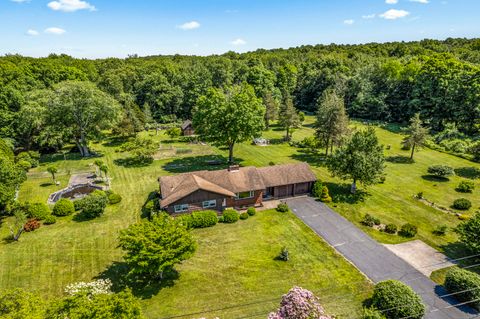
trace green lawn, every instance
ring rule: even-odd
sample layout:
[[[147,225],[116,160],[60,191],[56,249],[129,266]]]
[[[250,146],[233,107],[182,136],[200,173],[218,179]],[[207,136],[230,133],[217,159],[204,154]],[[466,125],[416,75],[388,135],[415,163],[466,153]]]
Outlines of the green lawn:
[[[328,287],[361,280],[363,278],[304,226],[292,216],[277,216],[271,212],[234,225],[219,225],[210,229],[194,231],[200,243],[198,253],[190,260],[179,267],[180,277],[173,286],[164,288],[143,301],[145,311],[151,318],[177,313],[192,312],[266,299],[275,299],[268,304],[248,307],[238,312],[244,315],[248,309],[264,312],[273,308],[282,294],[294,284],[299,284],[318,292],[330,312],[339,313],[339,309],[359,309],[361,297],[349,295],[349,291],[359,293],[354,286],[346,290]],[[121,252],[117,247],[118,232],[140,218],[140,210],[149,193],[158,189],[157,176],[202,168],[215,169],[219,167],[205,165],[206,159],[226,157],[226,150],[199,144],[188,144],[169,140],[163,135],[150,134],[162,144],[161,150],[152,164],[138,167],[122,167],[117,160],[129,155],[118,152],[118,142],[94,143],[92,148],[104,156],[100,158],[109,166],[112,180],[112,189],[123,196],[123,201],[117,205],[108,207],[105,215],[92,221],[76,222],[70,217],[59,219],[56,225],[44,226],[32,233],[23,234],[19,243],[0,243],[0,288],[21,287],[38,291],[47,296],[60,295],[67,284],[83,280],[89,280],[112,268],[113,262],[121,260]],[[348,195],[348,185],[331,177],[323,164],[321,155],[310,155],[279,141],[284,133],[275,127],[263,135],[272,141],[271,145],[263,147],[246,143],[235,146],[235,156],[242,165],[266,166],[271,162],[278,164],[303,160],[309,162],[319,178],[328,184],[335,201],[332,207],[381,242],[395,243],[407,240],[395,235],[387,235],[360,225],[360,221],[364,214],[369,213],[380,218],[383,223],[395,223],[399,225],[409,222],[419,227],[418,238],[438,249],[445,249],[452,257],[457,252],[450,249],[457,238],[451,230],[444,238],[433,235],[432,231],[437,225],[444,224],[453,227],[460,222],[456,217],[436,210],[415,200],[412,196],[423,190],[425,198],[448,208],[455,198],[466,197],[472,200],[474,207],[467,214],[473,213],[480,206],[479,181],[473,194],[459,194],[454,189],[463,177],[456,176],[447,181],[433,181],[425,176],[428,165],[447,164],[456,168],[480,166],[458,157],[426,149],[415,154],[415,164],[387,163],[387,178],[384,184],[369,187],[363,199]],[[69,154],[66,159],[60,154],[43,158],[41,166],[30,171],[28,179],[20,189],[20,200],[46,201],[50,193],[65,186],[71,174],[78,172],[94,171],[92,159],[84,160]],[[401,135],[378,128],[377,133],[382,143],[391,146],[386,152],[387,157],[408,156],[408,152],[400,149]],[[282,264],[272,259],[283,244],[289,245],[293,258],[292,263]],[[293,134],[294,141],[313,134],[312,117],[308,117],[306,125]],[[51,184],[51,178],[46,171],[47,166],[53,164],[59,168],[60,188]],[[0,239],[8,235],[7,218],[0,226]],[[341,294],[341,303],[332,301],[334,295]]]

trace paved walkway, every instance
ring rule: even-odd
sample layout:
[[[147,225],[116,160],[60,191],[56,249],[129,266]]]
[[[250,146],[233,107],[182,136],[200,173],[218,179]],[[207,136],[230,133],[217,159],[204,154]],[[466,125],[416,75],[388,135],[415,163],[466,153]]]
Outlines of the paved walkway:
[[[287,200],[292,211],[320,236],[375,283],[389,279],[397,279],[411,286],[422,298],[427,307],[426,319],[469,319],[474,317],[476,312],[468,307],[457,308],[452,306],[459,302],[452,298],[441,298],[440,296],[447,295],[446,291],[405,261],[374,240],[353,224],[322,203],[318,202],[311,198],[296,198]]]

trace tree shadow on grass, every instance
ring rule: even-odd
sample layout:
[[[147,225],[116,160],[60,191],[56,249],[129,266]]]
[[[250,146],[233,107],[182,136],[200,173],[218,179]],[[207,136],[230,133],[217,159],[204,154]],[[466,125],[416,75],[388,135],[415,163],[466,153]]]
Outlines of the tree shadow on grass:
[[[313,166],[319,167],[321,166],[325,166],[325,164],[326,158],[324,154],[314,153],[316,152],[310,152],[304,149],[299,149],[297,153],[290,156],[292,158],[299,161],[306,162]]]
[[[414,160],[410,159],[410,157],[400,155],[396,155],[394,156],[390,156],[386,158],[386,161],[389,162],[397,164],[410,164],[414,163]]]
[[[114,136],[116,137],[111,137],[107,139],[107,141],[102,144],[103,146],[108,147],[118,147],[122,145],[129,140],[130,137],[124,137]]]
[[[51,182],[47,182],[45,183],[40,184],[40,187],[47,187],[52,186],[55,184]]]
[[[147,158],[127,157],[129,158],[116,159],[114,160],[114,164],[128,168],[133,167],[143,167],[148,166],[153,163],[153,158]]]
[[[472,179],[476,179],[480,178],[480,169],[475,167],[463,167],[455,169],[455,171],[456,175],[460,176],[460,177]]]
[[[421,177],[425,180],[433,182],[448,182],[449,180],[449,178],[443,177],[432,175],[422,175]]]
[[[160,209],[160,195],[158,191],[153,191],[148,194],[147,198],[142,206],[141,211],[141,218],[143,219],[147,218],[151,218],[154,211],[159,211]],[[149,203],[152,202],[153,200],[153,205],[149,207]]]
[[[134,276],[128,273],[128,265],[123,262],[114,262],[94,279],[110,279],[113,284],[112,289],[113,292],[120,292],[126,288],[130,288],[135,296],[142,299],[149,299],[158,294],[161,289],[173,286],[176,280],[180,279],[180,274],[174,269],[171,270],[164,273],[163,279],[151,279],[151,280]]]
[[[346,183],[342,184],[332,183],[324,183],[328,188],[334,203],[343,203],[354,204],[365,201],[365,200],[370,194],[363,190],[359,190],[354,194],[351,193],[351,185]]]
[[[219,155],[206,155],[202,156],[198,156],[178,158],[171,161],[165,164],[162,168],[167,171],[171,173],[181,173],[202,170],[215,170],[224,169],[228,167],[228,160],[226,157]],[[237,163],[244,161],[240,158],[236,158],[233,160]]]

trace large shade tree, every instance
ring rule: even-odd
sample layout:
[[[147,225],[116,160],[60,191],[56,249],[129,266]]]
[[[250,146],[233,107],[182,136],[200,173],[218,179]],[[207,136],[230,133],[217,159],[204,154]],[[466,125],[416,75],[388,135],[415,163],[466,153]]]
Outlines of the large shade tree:
[[[355,132],[347,143],[335,151],[333,155],[327,160],[327,167],[333,175],[344,179],[348,179],[352,180],[351,188],[351,192],[355,194],[357,187],[357,182],[368,185],[378,182],[384,171],[384,164],[385,160],[383,150],[383,145],[380,145],[373,126],[367,129]]]
[[[47,104],[47,122],[50,126],[54,126],[57,131],[61,131],[64,137],[73,139],[79,150],[82,156],[89,156],[90,152],[88,146],[89,139],[98,136],[102,129],[106,129],[110,128],[118,121],[121,110],[119,104],[112,97],[100,90],[92,83],[88,82],[70,81],[66,81],[56,85],[50,100]]]
[[[253,88],[247,84],[243,84],[235,87],[226,92],[213,88],[208,91],[206,95],[200,97],[194,109],[193,124],[197,133],[206,141],[218,146],[224,146],[228,147],[229,153],[229,163],[233,163],[233,153],[235,144],[247,141],[260,136],[264,126],[264,121],[265,109],[260,98],[256,96]]]

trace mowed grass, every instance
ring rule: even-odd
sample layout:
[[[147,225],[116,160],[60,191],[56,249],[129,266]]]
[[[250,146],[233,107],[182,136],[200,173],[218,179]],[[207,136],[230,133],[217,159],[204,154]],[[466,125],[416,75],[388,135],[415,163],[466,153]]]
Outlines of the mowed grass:
[[[193,257],[178,267],[180,277],[172,287],[164,288],[153,298],[144,302],[147,316],[151,318],[162,318],[179,315],[183,318],[217,317],[224,318],[237,318],[251,316],[255,318],[265,318],[267,314],[277,308],[282,295],[292,287],[298,285],[316,292],[328,313],[340,315],[344,318],[358,318],[362,301],[371,293],[371,284],[351,265],[324,242],[292,213],[280,213],[274,210],[259,212],[245,221],[241,220],[234,224],[221,224],[207,229],[193,230],[198,242],[198,250]],[[280,261],[275,259],[284,245],[288,248],[291,258],[288,262]]]
[[[351,314],[360,307],[360,301],[369,290],[362,276],[337,255],[298,220],[293,216],[267,212],[233,225],[218,225],[212,228],[193,231],[199,242],[198,251],[193,258],[178,267],[180,276],[173,286],[164,288],[142,301],[146,314],[152,318],[235,306],[217,314],[223,318],[253,315],[252,310],[264,313],[275,308],[282,294],[295,284],[302,285],[318,293],[330,313],[340,314],[345,310]],[[161,150],[152,164],[144,166],[124,167],[117,160],[129,156],[118,151],[119,144],[114,141],[92,145],[110,169],[112,189],[123,196],[122,203],[108,207],[104,216],[91,221],[77,222],[70,217],[62,218],[54,225],[42,227],[34,232],[24,234],[19,243],[0,242],[0,288],[20,287],[39,292],[46,297],[59,296],[68,283],[92,280],[122,259],[117,240],[119,231],[141,218],[141,208],[150,193],[158,189],[157,177],[197,169],[217,169],[223,167],[207,165],[206,160],[226,158],[226,150],[204,145],[171,141],[162,134],[149,133],[161,144]],[[432,232],[437,225],[456,226],[459,222],[457,217],[434,209],[414,199],[414,195],[422,191],[427,199],[445,207],[450,206],[455,198],[468,197],[474,205],[466,214],[471,214],[480,206],[479,181],[475,181],[477,188],[472,194],[456,193],[455,188],[464,177],[455,176],[446,181],[435,181],[426,176],[429,164],[447,164],[456,168],[480,166],[460,158],[424,148],[415,155],[415,163],[409,164],[387,162],[385,183],[361,189],[366,192],[362,200],[348,195],[348,183],[332,177],[324,165],[322,155],[313,155],[280,142],[284,132],[274,127],[263,135],[274,143],[264,147],[245,143],[235,146],[235,156],[242,165],[266,166],[272,162],[277,164],[300,161],[309,162],[319,179],[328,184],[335,201],[329,205],[381,242],[396,243],[408,240],[399,236],[385,234],[363,226],[359,223],[366,212],[379,217],[383,223],[394,223],[400,226],[408,221],[420,228],[417,237],[435,248],[445,250],[452,256],[459,252],[453,250],[457,237],[451,230],[445,237],[434,236]],[[30,171],[28,179],[21,187],[19,197],[21,201],[46,201],[50,193],[66,185],[71,175],[80,172],[94,172],[94,158],[84,160],[68,153],[66,161],[61,153],[43,158],[41,166]],[[382,144],[391,146],[385,152],[387,157],[408,156],[409,152],[400,149],[401,135],[377,127],[377,133]],[[312,117],[307,117],[306,125],[293,133],[293,140],[298,141],[313,134]],[[273,260],[283,244],[287,245],[292,255],[292,262],[283,263]],[[61,183],[59,187],[52,185],[50,176],[45,170],[51,164],[59,168],[58,179]],[[8,218],[0,226],[0,239],[8,235]],[[241,307],[236,305],[257,301],[262,303]],[[354,121],[353,125],[362,129],[363,125]],[[210,318],[215,314],[204,314]],[[193,315],[187,318],[202,317]]]

